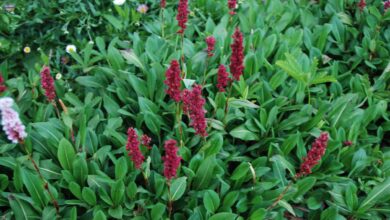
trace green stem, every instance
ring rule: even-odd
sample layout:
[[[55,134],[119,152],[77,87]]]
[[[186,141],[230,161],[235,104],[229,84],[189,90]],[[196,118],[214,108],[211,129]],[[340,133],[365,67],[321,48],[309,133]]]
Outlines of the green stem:
[[[177,103],[176,114],[176,121],[178,126],[180,137],[180,145],[182,148],[183,144],[183,133],[181,123],[182,115],[181,110],[180,103]]]
[[[310,90],[309,86],[307,86],[308,100],[308,104],[311,104],[311,97]]]
[[[163,39],[165,34],[164,33],[164,28],[165,24],[164,19],[164,8],[162,8],[161,11],[161,16],[162,22],[161,26],[162,30],[161,29],[162,33],[162,37]]]
[[[226,120],[229,106],[229,100],[231,95],[233,83],[232,81],[230,84],[228,95],[226,99],[225,106],[225,113],[223,122],[227,121]]]
[[[205,64],[205,68],[203,76],[202,88],[205,84],[206,82],[206,75],[208,67],[208,58],[207,56]]]

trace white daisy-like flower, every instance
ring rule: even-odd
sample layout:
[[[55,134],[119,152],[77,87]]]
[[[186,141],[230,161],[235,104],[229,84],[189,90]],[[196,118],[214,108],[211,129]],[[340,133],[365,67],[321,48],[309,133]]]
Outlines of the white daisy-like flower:
[[[75,45],[67,45],[66,48],[66,52],[68,53],[70,53],[75,52],[73,53],[77,52],[77,49]]]
[[[24,53],[28,54],[29,53],[31,52],[31,48],[27,46],[23,48]]]
[[[113,3],[114,4],[120,6],[124,4],[126,0],[114,0]]]
[[[59,80],[62,78],[62,74],[61,73],[57,73],[55,77],[58,81]]]

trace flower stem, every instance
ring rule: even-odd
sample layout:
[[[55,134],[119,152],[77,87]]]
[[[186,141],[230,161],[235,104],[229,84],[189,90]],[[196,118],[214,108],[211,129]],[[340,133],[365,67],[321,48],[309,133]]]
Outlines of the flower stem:
[[[292,180],[284,190],[277,198],[272,204],[272,205],[267,208],[268,211],[272,210],[279,202],[279,201],[283,199],[283,198],[290,188],[292,186],[293,182]]]
[[[168,192],[168,205],[169,219],[171,219],[171,216],[173,208],[173,204],[171,196],[171,187],[170,180],[167,180]]]
[[[206,58],[205,64],[205,68],[203,76],[202,88],[205,84],[206,82],[206,75],[208,67],[208,58]]]
[[[229,106],[229,101],[231,94],[232,90],[233,82],[230,82],[230,85],[228,95],[226,99],[225,106],[225,113],[223,122],[224,121],[225,123],[227,115]]]
[[[38,174],[41,180],[43,181],[45,190],[46,190],[49,195],[52,202],[56,210],[57,217],[58,216],[60,216],[59,211],[59,206],[57,201],[54,197],[50,190],[49,191],[49,186],[47,181],[46,181],[41,173],[39,168],[37,164],[33,158],[31,154],[32,153],[29,153],[23,142],[19,143],[23,146],[27,154],[29,159],[32,163],[34,168]]]
[[[180,103],[177,103],[176,114],[176,119],[179,131],[180,137],[180,147],[184,146],[183,145],[183,132],[181,124],[182,115],[181,111],[181,107]]]
[[[161,18],[162,22],[161,26],[162,38],[164,38],[164,25],[165,27],[164,20],[164,8],[161,8]]]

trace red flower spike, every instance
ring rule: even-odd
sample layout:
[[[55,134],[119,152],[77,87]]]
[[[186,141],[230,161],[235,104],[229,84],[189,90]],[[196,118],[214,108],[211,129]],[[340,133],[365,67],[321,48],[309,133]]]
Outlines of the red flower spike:
[[[359,4],[358,2],[358,7],[359,7],[361,11],[366,7],[366,1],[364,0],[360,0]]]
[[[389,10],[390,6],[390,0],[386,0],[388,1],[384,2],[384,9],[386,12],[388,8]]]
[[[218,88],[220,92],[224,92],[226,87],[227,87],[229,79],[228,76],[228,74],[224,65],[221,64],[218,69],[217,82],[217,88]]]
[[[346,140],[348,141],[344,141],[343,144],[345,146],[350,146],[354,143],[352,141]]]
[[[131,159],[133,162],[136,168],[136,169],[140,169],[142,164],[144,160],[144,157],[141,152],[139,146],[140,144],[138,140],[138,136],[134,128],[129,128],[127,132],[128,136],[127,144],[126,145],[126,149],[128,152],[129,157],[131,157]]]
[[[196,134],[201,135],[199,136],[205,137],[208,135],[206,130],[207,126],[205,115],[206,112],[204,108],[205,100],[202,96],[202,87],[199,85],[195,84],[192,90],[190,90],[186,89],[183,93],[183,104],[184,102],[183,110],[187,113],[189,114],[191,121],[190,125],[195,129]]]
[[[232,54],[230,60],[230,70],[233,76],[234,80],[239,80],[241,75],[243,74],[244,67],[243,63],[244,59],[243,36],[239,29],[240,28],[236,28],[235,32],[233,35],[233,42],[231,46],[232,52]]]
[[[207,51],[208,57],[212,57],[214,55],[213,52],[215,45],[216,41],[214,37],[212,36],[208,36],[210,37],[207,37],[205,41],[206,41],[207,47]]]
[[[181,157],[177,155],[178,148],[177,146],[177,142],[174,140],[167,140],[164,145],[165,151],[165,155],[162,159],[164,160],[164,176],[169,180],[173,179],[172,178],[176,177],[177,173],[177,169],[178,169],[180,165]]]
[[[54,84],[54,80],[50,72],[50,68],[46,66],[44,66],[40,74],[41,74],[41,83],[42,87],[45,91],[45,96],[46,96],[48,101],[51,102],[56,98],[55,88]]]
[[[160,2],[160,6],[161,8],[165,8],[166,6],[166,0],[161,0]]]
[[[0,74],[0,93],[4,92],[4,90],[5,92],[7,88],[4,84],[4,77],[3,79],[1,72]]]
[[[312,143],[312,147],[305,158],[302,160],[304,160],[302,164],[301,163],[300,171],[297,175],[297,177],[301,177],[301,176],[310,174],[313,167],[318,164],[322,157],[325,153],[327,147],[328,141],[328,133],[321,133],[320,137],[319,137]]]
[[[152,139],[147,135],[145,133],[143,136],[142,134],[141,141],[142,145],[143,145],[149,149],[151,149],[150,144]]]
[[[178,14],[177,14],[176,18],[178,22],[178,24],[181,28],[182,29],[178,31],[178,33],[183,34],[186,28],[186,23],[188,19],[188,12],[189,14],[188,7],[188,0],[179,0],[178,10]]]
[[[230,10],[230,15],[234,15],[235,13],[234,11],[236,7],[237,3],[237,1],[235,0],[228,0],[228,6]]]
[[[172,60],[170,67],[167,69],[166,74],[166,80],[163,82],[168,86],[168,90],[167,88],[166,92],[174,101],[179,102],[181,98],[181,93],[180,89],[181,85],[181,79],[180,74],[181,72],[178,61],[176,60]]]

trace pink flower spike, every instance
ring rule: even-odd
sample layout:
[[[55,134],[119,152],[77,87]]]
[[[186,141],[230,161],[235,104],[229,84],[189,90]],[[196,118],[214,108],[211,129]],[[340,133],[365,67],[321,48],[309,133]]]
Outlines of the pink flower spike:
[[[19,117],[19,115],[12,107],[13,103],[14,103],[13,99],[12,99],[8,97],[3,97],[5,98],[0,98],[1,123],[6,134],[8,139],[14,143],[18,143],[23,142],[23,140],[27,137],[27,133],[25,131],[25,127],[21,121]]]
[[[202,87],[199,85],[195,84],[192,90],[190,90],[186,89],[183,93],[183,105],[184,103],[183,109],[185,112],[189,114],[191,121],[190,125],[195,129],[196,134],[201,135],[199,136],[205,137],[208,135],[206,130],[207,126],[206,120],[205,117],[206,110],[204,108],[205,100],[202,96]]]
[[[327,147],[328,141],[328,133],[321,133],[320,137],[319,137],[313,142],[312,147],[305,158],[303,159],[303,163],[301,164],[300,171],[296,176],[299,177],[310,174],[313,167],[318,164],[322,157],[325,153]]]
[[[215,45],[216,41],[214,37],[212,36],[208,36],[210,37],[207,37],[205,41],[206,41],[207,47],[207,51],[208,57],[212,57],[214,55],[213,52]]]
[[[228,76],[228,74],[224,65],[221,64],[218,69],[217,82],[217,88],[218,88],[220,92],[224,92],[226,87],[227,87],[229,79]]]
[[[168,89],[167,88],[166,92],[175,102],[179,102],[181,98],[181,93],[180,89],[181,85],[181,78],[180,74],[181,72],[179,64],[177,60],[172,60],[170,67],[167,69],[166,74],[166,80],[163,82],[167,85]]]
[[[45,91],[45,96],[46,96],[48,101],[51,102],[56,98],[55,88],[54,84],[54,80],[50,73],[50,68],[46,66],[44,66],[41,72],[41,83],[42,87]]]
[[[176,18],[178,22],[178,24],[181,28],[178,32],[178,33],[183,34],[186,28],[186,23],[188,19],[188,12],[189,14],[188,7],[188,0],[179,0],[178,10],[178,14],[177,14]]]
[[[144,157],[141,152],[139,146],[140,144],[138,140],[138,136],[134,128],[129,128],[127,132],[128,134],[128,138],[127,142],[126,149],[128,152],[128,154],[133,162],[136,168],[136,169],[140,169],[142,164],[144,160]]]
[[[165,155],[162,159],[164,160],[164,176],[169,180],[173,179],[172,178],[176,177],[177,173],[177,169],[178,169],[180,165],[181,157],[177,155],[178,148],[177,146],[177,142],[174,140],[167,140],[164,145],[165,151]]]
[[[243,40],[243,36],[241,32],[237,27],[233,35],[233,42],[231,46],[232,52],[230,60],[230,70],[233,76],[234,80],[239,80],[241,75],[243,74],[244,66],[243,61],[244,63],[244,55]]]

